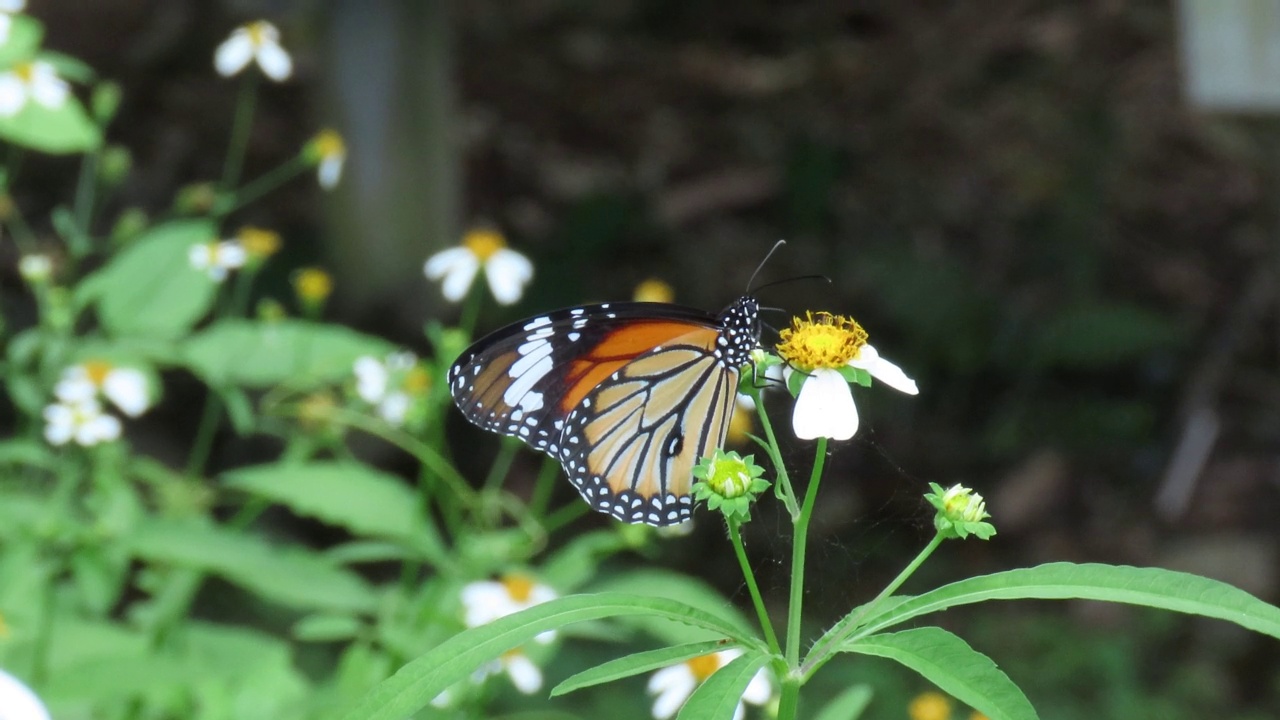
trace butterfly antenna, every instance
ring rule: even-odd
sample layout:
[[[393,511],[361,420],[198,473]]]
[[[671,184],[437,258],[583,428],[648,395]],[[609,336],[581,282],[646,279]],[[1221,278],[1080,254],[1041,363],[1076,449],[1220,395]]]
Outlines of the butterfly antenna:
[[[772,256],[778,249],[786,244],[785,239],[779,239],[772,247],[756,268],[749,280],[747,294],[754,294],[755,287],[754,284],[759,273]]]
[[[812,274],[785,278],[769,282],[753,289],[752,294],[758,293],[761,290],[792,282],[812,280],[822,280],[829,284],[833,283],[831,278],[821,274]]]

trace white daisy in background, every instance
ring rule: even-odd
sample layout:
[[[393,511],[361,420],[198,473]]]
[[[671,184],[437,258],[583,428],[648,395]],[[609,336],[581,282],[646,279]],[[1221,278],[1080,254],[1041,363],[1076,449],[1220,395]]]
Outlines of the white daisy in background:
[[[465,614],[464,621],[468,627],[477,627],[514,613],[557,598],[558,594],[550,587],[522,574],[507,574],[497,581],[477,581],[464,586],[461,596]],[[548,643],[555,639],[555,630],[540,633],[535,639],[541,643]]]
[[[20,13],[24,10],[26,4],[25,0],[0,0],[0,46],[7,44],[12,27],[13,20],[12,15]]]
[[[50,715],[40,699],[24,684],[16,678],[0,669],[0,717],[4,720],[50,720]]]
[[[304,149],[304,156],[317,167],[317,180],[322,189],[329,190],[333,189],[340,180],[347,153],[345,144],[340,134],[331,129],[324,129],[315,135]]]
[[[45,61],[36,60],[19,64],[0,74],[0,117],[14,117],[31,101],[50,109],[57,109],[63,106],[69,97],[70,91],[67,82],[59,77],[51,64]]]
[[[79,402],[68,402],[62,401],[46,406],[43,413],[46,424],[43,435],[50,444],[60,446],[72,441],[79,445],[87,447],[118,439],[121,434],[121,424],[118,418],[103,411],[100,403],[93,398]]]
[[[55,396],[63,403],[70,405],[96,400],[100,393],[128,416],[137,417],[149,407],[152,401],[145,375],[138,368],[116,367],[107,362],[99,360],[90,360],[72,366],[64,370],[54,389]]]
[[[524,287],[533,277],[533,265],[525,256],[508,248],[503,234],[491,229],[477,229],[466,233],[460,246],[447,249],[432,256],[427,260],[424,269],[426,277],[431,280],[443,280],[442,291],[445,298],[451,302],[461,301],[467,294],[479,270],[483,268],[490,289],[497,301],[504,305],[515,304],[522,295]]]
[[[793,412],[793,429],[797,437],[804,439],[826,438],[846,441],[857,432],[859,421],[849,382],[865,383],[859,377],[869,376],[907,394],[918,394],[917,384],[896,365],[880,356],[877,350],[866,342],[868,336],[861,326],[850,318],[819,312],[806,314],[806,319],[794,318],[792,327],[781,330],[777,352],[789,364],[784,373],[789,387],[794,388],[797,382],[801,382]]]
[[[33,253],[22,256],[19,262],[19,274],[28,283],[32,285],[41,285],[49,281],[53,272],[53,261],[48,255]]]
[[[522,693],[527,695],[535,693],[542,687],[543,677],[539,668],[519,648],[505,653],[497,659],[483,666],[474,673],[472,677],[473,682],[480,683],[490,676],[503,672],[507,675],[516,689]]]
[[[215,54],[214,65],[217,72],[224,77],[230,77],[242,71],[251,61],[255,61],[263,73],[271,80],[281,82],[289,78],[292,72],[292,59],[279,43],[279,30],[272,24],[264,19],[237,27],[226,40],[217,47]]]
[[[404,424],[415,397],[424,394],[429,382],[429,376],[419,363],[416,355],[411,352],[390,353],[383,361],[368,355],[360,357],[354,363],[353,371],[356,377],[356,393],[363,401],[376,408],[377,414],[388,423],[395,426]]]
[[[224,282],[230,270],[244,267],[249,255],[238,241],[215,241],[193,245],[189,251],[189,260],[192,267],[198,271],[203,272],[216,282]]]
[[[653,717],[657,720],[667,720],[675,715],[698,686],[718,670],[743,654],[741,649],[731,649],[697,657],[658,671],[651,676],[648,685],[648,692],[656,696],[652,710]],[[744,714],[743,702],[759,705],[764,705],[770,701],[775,690],[767,668],[761,668],[749,682],[735,711],[734,720],[741,720]]]

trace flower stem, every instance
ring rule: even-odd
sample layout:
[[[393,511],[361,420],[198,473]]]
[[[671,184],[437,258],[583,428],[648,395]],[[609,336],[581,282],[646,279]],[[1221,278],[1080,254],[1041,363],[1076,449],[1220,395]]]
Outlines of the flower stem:
[[[274,169],[250,181],[232,195],[220,197],[213,211],[214,217],[222,217],[246,205],[282,185],[289,180],[304,172],[310,165],[302,156],[295,156]]]
[[[800,644],[807,537],[808,529],[826,457],[827,439],[821,437],[817,440],[814,463],[802,508],[794,523],[794,532],[785,657],[788,673],[782,680],[782,690],[778,717],[782,720],[790,720],[795,717],[798,706],[798,692],[804,678],[799,674],[800,658]]]
[[[749,563],[741,537],[739,520],[732,517],[726,517],[730,538],[747,585],[763,632],[772,652],[780,655],[781,649],[762,597],[753,571]]]
[[[797,521],[800,511],[795,499],[795,494],[778,448],[778,443],[764,404],[762,395],[758,389],[753,389],[752,397],[756,405],[757,413],[766,436],[767,443],[763,445],[773,464],[777,475],[777,496],[782,500],[792,519],[793,524]]]
[[[220,187],[224,193],[230,192],[238,184],[246,153],[249,135],[254,113],[258,80],[256,73],[249,72],[242,75],[243,79],[237,101],[228,151]]]

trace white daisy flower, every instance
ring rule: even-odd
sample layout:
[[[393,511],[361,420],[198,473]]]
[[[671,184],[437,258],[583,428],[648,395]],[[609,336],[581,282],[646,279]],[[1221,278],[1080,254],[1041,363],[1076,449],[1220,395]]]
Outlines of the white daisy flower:
[[[51,63],[39,60],[21,63],[9,70],[0,74],[0,117],[14,117],[31,101],[50,109],[58,109],[64,105],[70,93],[69,87],[65,80],[59,77]]]
[[[135,368],[115,367],[105,361],[91,360],[66,368],[54,388],[54,394],[62,403],[73,404],[95,400],[100,392],[127,416],[137,417],[149,407],[152,402],[145,374]]]
[[[33,691],[15,677],[0,669],[0,717],[4,720],[50,720],[50,716],[46,708]]]
[[[396,426],[403,425],[412,406],[414,397],[425,392],[429,377],[419,365],[417,356],[410,352],[391,353],[383,362],[371,356],[362,356],[355,361],[353,368],[356,379],[356,393],[363,401],[376,408],[377,414],[390,424]]]
[[[806,319],[794,318],[792,327],[781,331],[777,352],[789,365],[783,373],[789,387],[794,387],[797,380],[801,382],[793,412],[793,430],[800,439],[828,438],[838,440],[849,440],[859,428],[859,418],[850,387],[849,371],[862,372],[902,392],[913,395],[918,394],[917,384],[896,365],[880,356],[874,347],[866,343],[868,333],[851,318],[824,313],[808,313]]]
[[[121,434],[121,424],[118,418],[103,412],[101,404],[93,398],[84,401],[69,403],[65,401],[47,405],[42,413],[46,423],[44,434],[46,440],[53,445],[64,445],[72,441],[86,447],[118,439]]]
[[[22,256],[19,262],[19,271],[22,278],[31,285],[38,285],[43,284],[51,278],[53,270],[53,260],[47,255],[34,253]]]
[[[292,72],[292,59],[279,43],[279,31],[272,23],[260,20],[236,28],[226,40],[219,45],[215,53],[214,65],[217,72],[224,77],[230,77],[242,71],[251,61],[255,61],[260,69],[269,79],[278,82],[288,79]]]
[[[25,0],[0,0],[0,47],[7,44],[12,27],[13,20],[11,15],[23,12],[26,4]]]
[[[480,269],[483,268],[490,289],[499,304],[510,305],[518,301],[522,295],[524,287],[533,277],[533,264],[523,255],[510,249],[501,233],[488,229],[477,229],[467,233],[461,245],[441,251],[428,259],[423,270],[429,280],[443,280],[442,291],[445,298],[451,302],[461,301],[466,295]]]
[[[543,677],[539,668],[524,653],[517,649],[506,652],[497,659],[481,667],[472,676],[473,682],[480,683],[488,677],[502,672],[506,673],[515,688],[522,693],[528,695],[535,693],[542,687]]]
[[[322,189],[329,190],[333,189],[339,182],[346,158],[347,153],[345,144],[340,134],[330,128],[320,131],[308,144],[304,152],[308,159],[316,165],[318,182]]]
[[[675,715],[700,684],[721,668],[744,653],[739,649],[732,649],[693,658],[682,663],[659,670],[651,676],[648,685],[648,693],[656,696],[652,710],[653,717],[657,720],[667,720]],[[768,703],[774,694],[773,683],[766,668],[761,668],[749,682],[735,710],[734,720],[741,720],[744,714],[743,702],[759,706]]]
[[[216,282],[224,282],[230,270],[243,267],[248,258],[247,252],[239,242],[233,241],[215,241],[193,245],[189,251],[189,261],[192,267],[198,271],[203,272]]]
[[[528,576],[517,574],[509,574],[497,581],[476,581],[463,587],[461,597],[464,608],[464,622],[469,627],[477,627],[514,613],[557,598],[557,593],[550,587],[537,582]],[[555,630],[540,633],[535,639],[541,643],[548,643],[555,639]]]

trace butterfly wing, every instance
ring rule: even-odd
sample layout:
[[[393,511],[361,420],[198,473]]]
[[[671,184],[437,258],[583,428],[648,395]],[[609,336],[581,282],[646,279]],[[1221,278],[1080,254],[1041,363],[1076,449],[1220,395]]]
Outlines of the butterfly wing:
[[[570,479],[590,505],[623,521],[662,525],[684,522],[691,516],[692,469],[699,459],[723,444],[733,407],[739,373],[737,366],[728,367],[713,354],[720,334],[712,328],[701,328],[645,353],[618,369],[597,386],[568,414],[562,433],[561,460]]]

